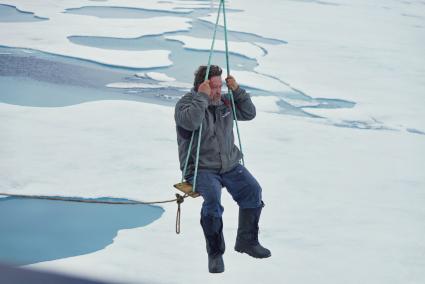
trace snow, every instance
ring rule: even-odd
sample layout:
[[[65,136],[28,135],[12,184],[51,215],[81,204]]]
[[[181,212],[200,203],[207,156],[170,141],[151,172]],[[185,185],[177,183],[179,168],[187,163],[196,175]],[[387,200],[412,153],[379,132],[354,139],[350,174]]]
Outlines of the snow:
[[[1,1],[5,4],[14,6],[22,11],[35,13],[35,16],[48,18],[58,16],[58,13],[62,13],[68,8],[76,8],[86,6],[100,6],[117,7],[138,8],[165,11],[174,11],[175,7],[179,7],[179,12],[187,12],[191,11],[195,8],[200,8],[204,7],[201,3],[197,2],[184,1],[185,8],[180,9],[181,6],[180,1],[174,1],[160,3],[155,0],[145,0],[142,2],[138,0],[110,0],[103,2],[99,2],[83,0],[72,0],[61,2],[50,0],[45,1],[41,0],[28,1],[16,0]]]
[[[129,89],[134,88],[160,88],[169,87],[180,88],[183,90],[189,90],[192,88],[192,84],[176,81],[176,79],[167,75],[168,74],[157,72],[142,72],[134,74],[136,77],[143,78],[151,79],[159,82],[157,85],[152,84],[136,83],[121,82],[117,83],[112,83],[107,85],[108,87],[123,88]]]
[[[171,82],[177,80],[174,78],[170,77],[163,73],[155,72],[150,72],[144,73],[144,72],[142,73],[136,73],[136,76],[144,78],[149,78],[158,81],[167,82]]]
[[[244,42],[233,42],[229,41],[228,46],[229,44],[229,49],[232,53],[244,56],[253,59],[257,59],[264,55],[264,53],[262,49],[250,43]],[[211,39],[205,39],[197,38],[189,36],[166,36],[167,39],[179,41],[183,43],[185,48],[196,50],[205,50],[209,51],[211,48]],[[225,51],[225,44],[224,40],[215,40],[214,50],[219,51]]]
[[[33,268],[53,270],[112,281],[138,283],[324,283],[423,283],[425,279],[425,206],[425,138],[424,96],[425,90],[424,26],[425,14],[423,1],[299,1],[267,0],[261,2],[250,0],[231,0],[227,7],[245,11],[228,16],[229,29],[287,41],[285,45],[231,42],[232,51],[258,60],[259,66],[253,71],[231,71],[239,83],[263,90],[285,92],[297,89],[314,98],[332,98],[350,100],[357,104],[352,108],[328,109],[309,108],[308,112],[323,116],[321,119],[278,114],[277,96],[253,96],[258,112],[253,121],[239,123],[247,166],[263,187],[264,208],[260,226],[260,241],[272,251],[272,258],[260,260],[236,253],[233,249],[237,226],[237,206],[227,193],[223,191],[224,228],[227,250],[224,256],[226,272],[217,276],[208,273],[204,239],[199,222],[201,199],[186,199],[182,206],[182,234],[176,235],[174,231],[176,204],[164,204],[165,213],[160,219],[146,227],[120,231],[112,244],[102,250],[90,254],[29,265]],[[109,196],[149,201],[173,198],[175,192],[171,184],[180,181],[173,107],[131,101],[103,100],[62,107],[45,108],[0,104],[0,192],[28,194],[78,196],[87,198]],[[99,5],[171,10],[178,7],[193,8],[206,6],[210,1],[79,1],[34,1],[9,0],[1,2],[50,20],[30,23],[0,23],[0,45],[16,46],[130,68],[172,65],[167,50],[143,51],[120,51],[86,47],[70,43],[66,37],[73,35],[105,36],[126,38],[190,29],[190,20],[180,17],[167,17],[144,19],[109,19],[60,13],[66,8]],[[153,84],[137,82],[111,82],[108,86],[114,88],[156,88],[181,84],[163,73],[146,71],[135,75],[157,81]],[[170,37],[184,42],[187,48],[206,49],[208,41],[187,36]],[[359,127],[335,127],[345,121],[351,121]],[[363,123],[373,129],[361,129]],[[216,20],[213,13],[207,20]]]
[[[141,88],[150,89],[157,89],[167,87],[172,87],[181,88],[187,90],[188,90],[193,86],[191,85],[186,83],[180,82],[173,82],[166,81],[162,82],[159,82],[159,84],[149,84],[137,82],[120,82],[110,83],[105,86],[112,88],[127,89],[131,89],[135,88],[137,89]]]
[[[34,8],[33,12],[38,16],[43,15],[48,17],[49,21],[14,23],[0,23],[0,45],[34,49],[45,52],[79,58],[104,64],[118,66],[134,68],[145,68],[167,66],[173,64],[169,59],[170,51],[166,50],[132,51],[112,50],[90,47],[74,44],[68,40],[68,36],[92,36],[126,38],[135,38],[143,36],[181,30],[187,30],[190,26],[187,18],[175,17],[161,17],[161,22],[154,18],[148,19],[105,19],[94,17],[62,13],[66,6],[58,6],[52,3],[48,4],[38,1],[31,2],[21,1],[17,7],[23,5],[26,12],[28,7]],[[38,11],[46,6],[48,10],[44,13]],[[10,0],[9,5],[18,4]],[[73,1],[78,4],[83,1]],[[51,6],[56,7],[53,11]],[[68,4],[73,5],[70,0]]]
[[[137,82],[133,83],[123,82],[117,82],[115,83],[110,83],[106,85],[107,87],[116,88],[122,88],[126,89],[137,88],[161,88],[161,86],[159,85],[149,84]]]
[[[164,81],[166,82],[160,82],[159,84],[162,86],[171,87],[180,88],[186,90],[190,90],[193,86],[194,85],[182,82],[170,82]]]
[[[244,13],[236,13],[229,18],[229,30],[246,31],[269,37],[287,41],[283,46],[260,44],[269,51],[267,55],[258,59],[259,65],[255,71],[282,78],[309,96],[346,99],[357,103],[355,112],[361,112],[365,121],[372,116],[392,127],[400,124],[406,127],[425,128],[424,104],[425,82],[424,72],[425,60],[422,52],[425,48],[424,23],[425,9],[422,1],[358,1],[354,2],[345,0],[331,1],[338,5],[325,5],[319,1],[284,1],[266,0],[259,6],[258,1],[248,0],[235,0],[229,2],[228,8],[243,9]],[[415,18],[403,16],[403,12],[419,16]],[[207,20],[214,23],[216,18],[212,14]]]
[[[282,82],[273,79],[269,77],[262,74],[255,73],[255,72],[246,71],[232,70],[231,75],[235,77],[240,83],[247,87],[251,87],[273,92],[291,92],[292,90],[290,86],[286,85]]]
[[[261,241],[273,251],[272,258],[258,261],[232,251],[237,221],[236,206],[227,194],[223,193],[225,232],[228,250],[225,256],[227,272],[219,276],[207,275],[204,242],[199,224],[200,199],[189,199],[183,205],[182,234],[178,236],[174,233],[175,204],[164,205],[166,212],[163,217],[147,228],[120,231],[113,244],[101,251],[86,255],[31,265],[35,268],[43,268],[119,281],[142,282],[214,282],[219,279],[227,283],[238,277],[249,283],[276,281],[306,283],[316,278],[316,283],[342,282],[401,283],[409,277],[423,278],[422,264],[423,240],[424,195],[423,160],[425,141],[416,135],[407,135],[403,132],[358,130],[321,125],[309,119],[259,112],[258,117],[251,122],[240,123],[247,165],[262,184],[266,205],[261,223]],[[103,196],[128,197],[143,200],[169,199],[173,193],[172,183],[179,181],[176,143],[174,137],[173,109],[168,107],[123,101],[99,101],[59,108],[23,107],[1,104],[1,131],[8,139],[2,140],[1,189],[8,191],[42,195],[58,194],[89,197]],[[157,267],[170,267],[159,272]]]

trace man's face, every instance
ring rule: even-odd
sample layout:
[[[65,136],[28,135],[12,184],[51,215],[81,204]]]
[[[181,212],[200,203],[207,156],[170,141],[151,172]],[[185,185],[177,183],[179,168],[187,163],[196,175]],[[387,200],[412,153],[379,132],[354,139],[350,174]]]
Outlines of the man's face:
[[[216,102],[220,100],[221,96],[221,92],[222,84],[221,76],[214,76],[210,78],[210,83],[211,93],[210,95],[212,100]]]

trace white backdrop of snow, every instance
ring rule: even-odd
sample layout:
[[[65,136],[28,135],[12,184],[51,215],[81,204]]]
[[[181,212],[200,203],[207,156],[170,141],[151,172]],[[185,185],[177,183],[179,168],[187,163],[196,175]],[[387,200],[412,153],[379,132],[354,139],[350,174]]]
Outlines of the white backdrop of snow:
[[[223,192],[225,228],[227,251],[225,255],[226,272],[220,276],[207,274],[205,246],[199,222],[200,199],[188,200],[183,204],[182,235],[174,235],[175,204],[164,205],[166,212],[163,217],[147,227],[120,231],[112,244],[103,250],[91,254],[36,264],[31,266],[121,282],[193,283],[197,282],[294,283],[423,283],[425,279],[425,226],[425,192],[425,141],[424,136],[398,131],[377,131],[332,127],[317,120],[269,113],[275,109],[276,97],[253,99],[259,109],[256,120],[240,123],[247,165],[262,185],[266,204],[262,218],[260,240],[274,253],[270,259],[256,260],[232,251],[237,223],[237,208],[229,196]],[[358,103],[353,109],[324,109],[308,110],[336,119],[377,119],[389,125],[424,129],[425,86],[424,37],[424,5],[422,1],[333,1],[336,5],[325,5],[312,1],[275,1],[232,0],[229,7],[244,9],[244,13],[235,13],[228,19],[231,29],[289,41],[283,46],[260,44],[269,54],[257,58],[260,64],[255,71],[275,76],[313,97],[348,99]],[[99,101],[58,108],[38,108],[0,104],[0,190],[10,192],[91,197],[110,196],[146,200],[168,198],[174,193],[171,184],[179,180],[173,113],[170,107],[124,101]],[[70,35],[129,37],[189,28],[189,20],[176,17],[162,17],[158,24],[154,19],[133,20],[107,19],[59,13],[66,8],[99,5],[170,9],[189,3],[188,8],[203,4],[196,1],[170,1],[161,4],[154,1],[66,1],[11,1],[0,1],[51,20],[37,23],[0,24],[0,44],[30,48],[111,64],[135,67],[134,62],[147,66],[169,65],[168,51],[140,52],[104,50],[73,45],[65,38]],[[268,85],[259,77],[241,72],[234,75],[244,81],[247,75],[253,86]],[[421,17],[406,17],[401,14],[413,14]]]

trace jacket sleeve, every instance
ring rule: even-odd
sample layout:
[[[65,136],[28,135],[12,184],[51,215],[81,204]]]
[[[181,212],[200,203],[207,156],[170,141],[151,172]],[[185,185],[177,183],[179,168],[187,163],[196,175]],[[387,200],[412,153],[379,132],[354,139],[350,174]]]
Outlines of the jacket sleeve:
[[[255,118],[256,114],[256,109],[248,93],[246,93],[246,90],[239,87],[233,93],[234,103],[235,101],[236,112],[236,116],[238,120],[243,121],[251,120]]]
[[[199,128],[205,115],[205,111],[208,106],[208,95],[204,93],[198,93],[194,94],[190,93],[182,97],[177,103],[175,107],[175,112],[174,116],[177,125],[189,131],[193,131]]]

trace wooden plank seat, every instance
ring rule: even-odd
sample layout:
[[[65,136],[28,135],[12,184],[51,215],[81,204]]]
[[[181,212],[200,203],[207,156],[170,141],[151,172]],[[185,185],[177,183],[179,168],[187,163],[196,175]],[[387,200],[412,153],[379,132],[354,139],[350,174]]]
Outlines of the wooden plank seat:
[[[187,182],[179,182],[181,183],[174,184],[174,187],[180,191],[192,197],[193,198],[199,197],[200,195],[199,193],[195,192],[193,192],[193,188],[191,184]]]

